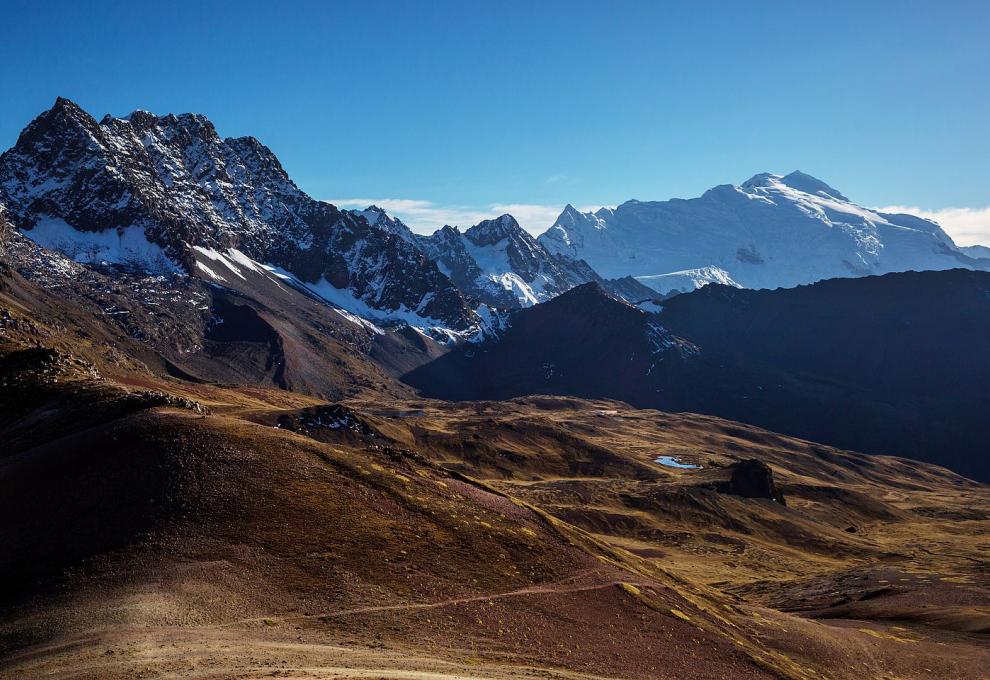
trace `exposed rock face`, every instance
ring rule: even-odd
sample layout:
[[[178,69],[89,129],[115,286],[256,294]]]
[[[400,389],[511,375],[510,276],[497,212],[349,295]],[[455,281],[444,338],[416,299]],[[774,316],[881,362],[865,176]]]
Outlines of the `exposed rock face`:
[[[510,274],[509,287],[503,286],[501,280],[490,278],[468,251],[469,240],[455,227],[447,225],[435,232],[431,237],[420,237],[420,247],[432,257],[455,284],[464,292],[480,301],[497,308],[512,308],[520,306],[518,300],[512,289],[512,279]]]
[[[371,226],[375,227],[393,234],[411,243],[417,243],[417,235],[404,223],[399,219],[389,214],[383,209],[375,205],[372,205],[361,211],[348,211],[367,220]]]
[[[55,384],[61,378],[72,373],[82,373],[95,377],[99,376],[96,370],[91,364],[69,354],[47,347],[37,346],[11,352],[0,358],[0,389],[22,388],[33,385]]]
[[[10,223],[7,218],[5,206],[0,202],[0,258],[5,257],[9,243],[14,231],[14,227]]]
[[[330,404],[308,408],[298,412],[279,416],[277,423],[279,428],[312,436],[317,433],[329,431],[349,432],[365,436],[375,436],[375,430],[356,412],[348,407],[341,404]]]
[[[7,205],[11,221],[41,243],[63,250],[78,260],[113,261],[125,241],[147,244],[137,249],[138,260],[156,248],[171,263],[192,272],[192,247],[221,251],[234,247],[257,261],[283,267],[308,284],[326,281],[372,308],[421,316],[455,328],[467,328],[475,319],[460,292],[414,244],[396,229],[373,227],[365,217],[310,198],[292,182],[271,150],[252,137],[221,139],[209,119],[196,114],[158,116],[139,110],[125,118],[106,117],[99,123],[71,101],[61,98],[23,131],[14,147],[0,156],[0,196]],[[136,256],[132,246],[127,256]]]
[[[612,279],[606,279],[599,282],[602,288],[614,296],[621,298],[630,303],[635,304],[645,301],[650,301],[663,299],[666,295],[660,293],[644,284],[633,277],[629,276],[625,277]]]
[[[693,355],[694,347],[671,335],[659,322],[657,316],[609,295],[595,281],[574,288],[545,303],[510,313],[502,329],[484,341],[459,348],[403,376],[403,380],[431,396],[460,399],[500,399],[528,394],[568,394],[594,398],[619,396],[632,404],[640,404],[656,398],[672,375],[680,375]]]
[[[724,492],[748,498],[770,499],[786,506],[784,496],[777,488],[773,478],[773,473],[770,467],[757,459],[747,459],[735,463],[731,469],[731,477],[728,483],[724,488]]]
[[[481,222],[462,233],[455,227],[445,226],[429,237],[420,237],[419,242],[424,251],[434,258],[459,288],[480,301],[494,308],[511,309],[530,306],[549,299],[583,283],[601,279],[585,262],[550,253],[509,214]]]

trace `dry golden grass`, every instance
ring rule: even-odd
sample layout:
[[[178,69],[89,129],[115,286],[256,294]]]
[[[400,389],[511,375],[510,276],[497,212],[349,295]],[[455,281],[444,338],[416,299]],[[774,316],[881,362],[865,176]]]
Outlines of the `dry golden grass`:
[[[544,398],[489,404],[351,402],[353,413],[372,435],[317,427],[305,434],[272,427],[279,415],[318,405],[313,399],[278,390],[236,388],[133,377],[120,381],[122,389],[161,389],[207,405],[212,415],[172,409],[141,411],[86,429],[72,419],[63,431],[36,433],[44,442],[0,463],[0,480],[11,492],[0,502],[5,534],[17,557],[4,563],[9,606],[0,626],[8,658],[0,672],[21,678],[88,668],[96,676],[252,677],[283,671],[299,677],[521,677],[537,671],[551,677],[865,677],[977,677],[990,660],[980,638],[985,612],[988,490],[939,469],[898,460],[857,456],[712,418],[631,410],[621,404]],[[730,462],[751,456],[771,464],[788,506],[716,492]],[[671,470],[652,462],[660,454],[703,464],[702,470]],[[110,386],[80,383],[72,397]]]

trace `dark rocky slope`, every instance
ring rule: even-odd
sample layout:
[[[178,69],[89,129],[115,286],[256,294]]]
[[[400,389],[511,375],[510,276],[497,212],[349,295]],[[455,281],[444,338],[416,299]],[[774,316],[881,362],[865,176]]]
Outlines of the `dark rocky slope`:
[[[793,289],[754,291],[712,285],[665,301],[661,313],[650,315],[609,297],[595,287],[580,287],[548,303],[514,314],[502,338],[459,350],[409,373],[404,379],[427,395],[467,399],[498,398],[543,393],[620,399],[637,406],[714,414],[788,434],[864,452],[900,455],[940,464],[977,479],[990,480],[990,460],[986,455],[990,424],[984,413],[990,396],[990,274],[962,269],[826,281]]]
[[[545,303],[513,313],[509,326],[495,339],[475,345],[468,344],[406,374],[402,379],[430,395],[458,399],[502,399],[527,394],[568,394],[594,397],[613,396],[647,404],[655,391],[653,376],[686,369],[685,359],[694,349],[667,333],[655,317],[610,296],[595,282],[575,288]]]

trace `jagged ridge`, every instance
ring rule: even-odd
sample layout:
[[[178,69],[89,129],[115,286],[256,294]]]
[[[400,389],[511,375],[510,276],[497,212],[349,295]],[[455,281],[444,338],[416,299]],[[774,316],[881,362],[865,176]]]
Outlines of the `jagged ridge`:
[[[510,309],[529,306],[547,300],[576,286],[601,279],[585,262],[550,253],[509,214],[483,221],[462,233],[456,227],[446,226],[427,237],[419,237],[420,246],[436,261],[462,291],[495,308]]]
[[[284,268],[309,284],[325,281],[375,309],[404,311],[457,328],[468,328],[476,319],[461,294],[424,254],[404,237],[371,225],[366,218],[309,197],[292,182],[274,154],[254,137],[221,139],[209,119],[196,114],[158,116],[139,110],[125,118],[106,117],[99,123],[71,101],[59,97],[52,109],[42,114],[23,131],[14,147],[0,156],[0,190],[14,222],[29,235],[50,239],[80,240],[75,232],[105,233],[117,228],[121,243],[146,240],[158,248],[171,263],[193,272],[194,247],[223,251],[234,247],[256,260]],[[110,251],[83,238],[100,258]],[[86,259],[87,252],[76,252],[77,259]]]

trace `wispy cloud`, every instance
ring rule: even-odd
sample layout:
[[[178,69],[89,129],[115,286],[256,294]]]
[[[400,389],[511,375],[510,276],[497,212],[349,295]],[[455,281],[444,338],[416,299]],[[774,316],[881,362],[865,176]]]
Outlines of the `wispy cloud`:
[[[490,204],[483,206],[474,206],[442,204],[427,200],[392,198],[345,198],[326,200],[342,208],[363,209],[370,205],[376,205],[402,220],[415,232],[429,234],[447,224],[464,228],[507,213],[512,215],[524,229],[535,235],[542,233],[552,224],[563,209],[564,204]],[[595,210],[598,206],[578,208],[582,210]]]
[[[949,234],[958,245],[966,246],[971,245],[990,245],[990,206],[981,208],[947,208],[939,210],[928,210],[918,207],[893,205],[875,209],[881,212],[894,213],[905,213],[935,221]]]

